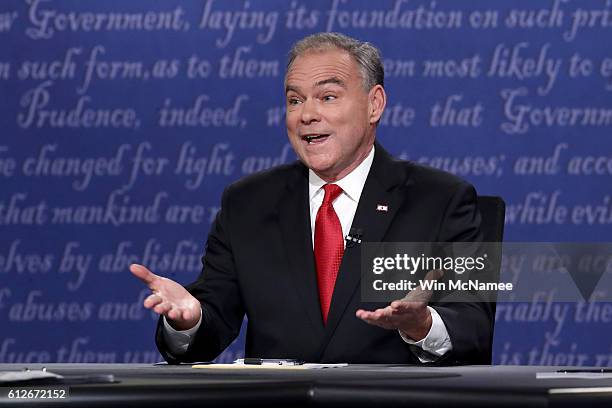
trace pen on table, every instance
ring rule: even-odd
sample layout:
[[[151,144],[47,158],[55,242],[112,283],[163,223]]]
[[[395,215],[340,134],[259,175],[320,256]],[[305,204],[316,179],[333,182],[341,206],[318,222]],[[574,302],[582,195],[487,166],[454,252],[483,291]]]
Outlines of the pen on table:
[[[606,368],[602,368],[600,369],[567,369],[557,370],[557,373],[612,373],[612,369]]]
[[[238,359],[233,362],[235,363],[249,365],[265,365],[263,364],[270,365],[301,365],[305,362],[300,360],[294,359],[274,359],[252,358],[245,358],[243,359]]]

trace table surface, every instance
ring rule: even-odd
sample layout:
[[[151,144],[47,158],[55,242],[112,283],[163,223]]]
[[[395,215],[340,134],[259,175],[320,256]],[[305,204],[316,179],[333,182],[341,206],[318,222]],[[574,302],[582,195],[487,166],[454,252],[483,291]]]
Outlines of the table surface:
[[[501,366],[422,367],[395,365],[351,365],[347,367],[314,370],[272,369],[226,369],[214,368],[196,369],[186,366],[118,364],[31,364],[26,367],[35,371],[45,367],[49,371],[67,376],[112,374],[117,382],[102,384],[81,384],[69,385],[69,397],[62,400],[19,400],[6,398],[8,387],[3,387],[0,405],[19,406],[84,406],[92,407],[105,406],[121,407],[145,404],[149,407],[232,406],[330,406],[364,407],[381,406],[471,406],[572,407],[578,404],[585,406],[612,406],[612,379],[601,375],[586,379],[574,378],[570,375],[553,379],[537,379],[536,373],[550,373],[566,367]],[[0,364],[0,371],[22,370],[27,366],[22,364]]]

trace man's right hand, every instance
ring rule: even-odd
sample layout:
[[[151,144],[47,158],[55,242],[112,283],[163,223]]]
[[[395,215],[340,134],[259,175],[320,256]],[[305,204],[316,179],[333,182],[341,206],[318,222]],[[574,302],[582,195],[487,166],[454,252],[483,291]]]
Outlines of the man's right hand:
[[[156,275],[143,266],[138,264],[132,264],[129,268],[132,274],[144,282],[153,293],[143,301],[144,307],[166,317],[170,325],[177,330],[186,330],[195,327],[200,319],[201,311],[201,306],[199,301],[194,297],[181,285],[169,279]]]

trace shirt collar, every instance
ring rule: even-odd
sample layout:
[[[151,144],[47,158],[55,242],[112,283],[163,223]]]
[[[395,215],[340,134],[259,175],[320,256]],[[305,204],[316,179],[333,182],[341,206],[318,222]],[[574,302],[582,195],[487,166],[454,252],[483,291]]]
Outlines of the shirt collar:
[[[372,148],[368,155],[356,168],[343,178],[334,183],[341,187],[344,193],[353,201],[358,202],[374,159],[375,149],[373,145]],[[315,172],[309,169],[309,197],[311,201],[317,196],[327,182],[319,177]]]

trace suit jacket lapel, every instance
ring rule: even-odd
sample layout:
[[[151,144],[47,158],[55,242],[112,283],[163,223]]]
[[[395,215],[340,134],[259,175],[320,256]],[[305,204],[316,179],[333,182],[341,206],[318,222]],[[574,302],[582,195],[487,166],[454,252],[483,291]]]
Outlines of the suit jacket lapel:
[[[361,229],[362,237],[362,242],[378,242],[382,241],[397,211],[401,206],[406,195],[403,188],[406,179],[405,168],[397,162],[377,143],[374,160],[363,189],[352,225],[352,229]],[[338,324],[346,312],[347,307],[359,286],[361,275],[361,256],[360,245],[351,246],[347,245],[336,281],[326,328],[326,337],[321,350],[321,357]],[[377,209],[379,205],[387,206],[386,211]]]
[[[294,174],[287,181],[287,192],[279,199],[279,223],[285,247],[289,268],[288,272],[298,293],[298,297],[312,325],[313,331],[313,343],[324,336],[324,327],[319,302],[310,223],[310,214],[308,184],[308,172],[306,167],[301,164],[297,164]]]

